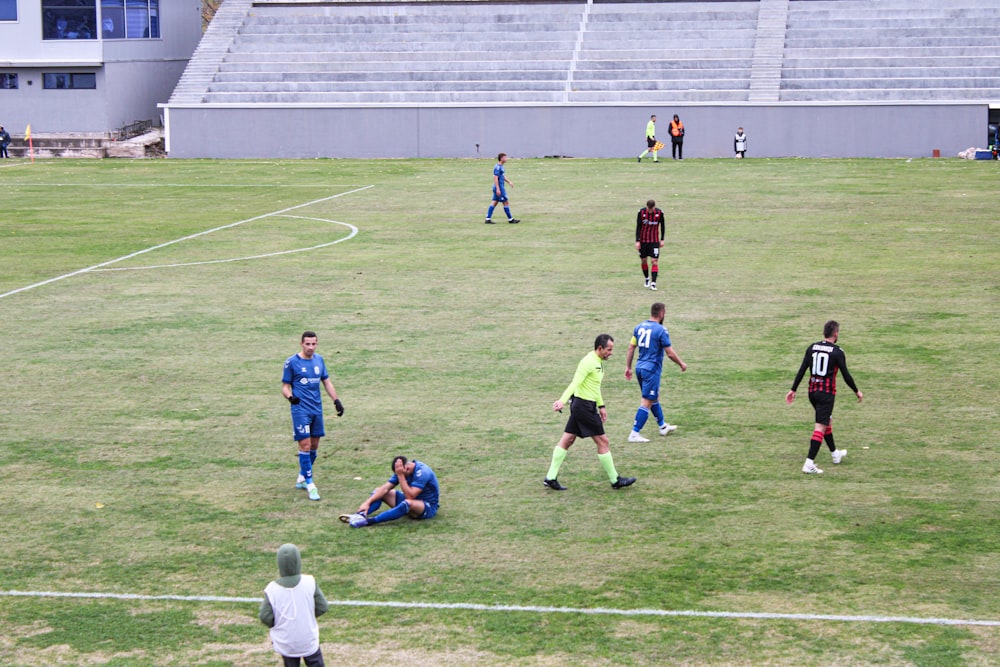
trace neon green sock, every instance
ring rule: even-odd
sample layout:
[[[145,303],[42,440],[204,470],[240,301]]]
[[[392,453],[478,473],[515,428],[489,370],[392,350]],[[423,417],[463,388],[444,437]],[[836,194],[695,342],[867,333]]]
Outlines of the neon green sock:
[[[563,447],[556,446],[553,451],[550,467],[545,479],[556,480],[560,468],[567,455],[568,450],[561,448]]]
[[[602,466],[612,483],[616,482],[619,476],[616,469],[611,452],[597,455]]]

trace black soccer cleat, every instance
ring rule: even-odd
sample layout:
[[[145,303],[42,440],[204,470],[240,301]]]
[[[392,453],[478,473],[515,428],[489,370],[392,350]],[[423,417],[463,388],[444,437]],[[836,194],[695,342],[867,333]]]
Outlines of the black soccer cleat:
[[[563,491],[568,489],[564,486],[555,479],[546,479],[542,480],[545,487],[558,491]]]
[[[512,218],[508,220],[509,225],[510,224],[517,224],[521,222],[521,220],[516,218]]]
[[[636,482],[638,478],[632,477],[623,477],[619,475],[617,481],[611,484],[613,489],[619,489],[624,488],[630,486]]]

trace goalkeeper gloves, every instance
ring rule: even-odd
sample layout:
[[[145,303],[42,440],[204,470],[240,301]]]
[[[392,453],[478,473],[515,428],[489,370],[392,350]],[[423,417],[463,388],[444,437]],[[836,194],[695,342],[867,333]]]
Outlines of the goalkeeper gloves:
[[[334,400],[334,403],[338,417],[344,415],[344,407],[342,403],[339,398]]]
[[[300,399],[293,395],[288,397],[287,396],[287,400],[293,405],[296,405],[300,403]]]

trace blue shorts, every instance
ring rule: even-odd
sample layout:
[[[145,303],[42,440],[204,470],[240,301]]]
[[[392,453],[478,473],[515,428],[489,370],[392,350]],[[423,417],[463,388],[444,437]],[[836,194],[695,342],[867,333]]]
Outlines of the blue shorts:
[[[496,188],[493,188],[492,193],[493,201],[496,202],[508,203],[508,198],[504,189],[497,192]]]
[[[415,520],[421,520],[433,518],[436,514],[439,507],[423,500],[425,509],[419,517],[409,517]],[[397,489],[395,493],[396,495],[396,507],[402,502],[405,501],[405,496],[402,491]]]
[[[324,422],[322,413],[316,414],[307,413],[293,409],[291,410],[292,417],[293,437],[296,442],[312,437],[325,437],[325,432]]]
[[[659,401],[659,390],[661,379],[661,371],[644,370],[636,368],[635,374],[641,389],[643,398],[650,400],[655,403]]]

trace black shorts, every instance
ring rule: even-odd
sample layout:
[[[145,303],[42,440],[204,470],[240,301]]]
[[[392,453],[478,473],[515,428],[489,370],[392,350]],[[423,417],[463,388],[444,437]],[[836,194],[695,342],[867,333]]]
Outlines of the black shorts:
[[[640,258],[647,257],[651,257],[655,259],[659,258],[660,247],[659,243],[644,243],[640,243],[639,254]]]
[[[656,143],[656,139],[655,138],[647,137],[647,145],[649,149],[652,149]]]
[[[815,410],[815,423],[829,425],[831,420],[835,399],[835,395],[827,392],[809,392],[809,399]]]
[[[570,416],[565,427],[564,431],[584,438],[605,435],[604,425],[595,402],[573,397],[570,401]]]

